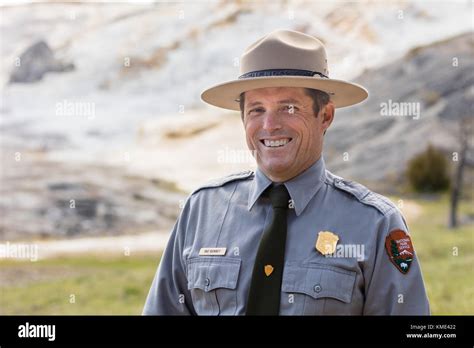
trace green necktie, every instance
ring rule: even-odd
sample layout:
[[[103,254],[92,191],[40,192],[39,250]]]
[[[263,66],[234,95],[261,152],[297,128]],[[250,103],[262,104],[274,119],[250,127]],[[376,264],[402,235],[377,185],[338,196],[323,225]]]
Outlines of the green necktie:
[[[263,234],[259,246],[253,270],[249,294],[248,298],[246,315],[278,315],[279,313],[281,290],[285,251],[287,228],[287,213],[289,206],[289,193],[284,185],[279,185],[270,187],[269,195],[273,209],[273,217],[270,224]]]

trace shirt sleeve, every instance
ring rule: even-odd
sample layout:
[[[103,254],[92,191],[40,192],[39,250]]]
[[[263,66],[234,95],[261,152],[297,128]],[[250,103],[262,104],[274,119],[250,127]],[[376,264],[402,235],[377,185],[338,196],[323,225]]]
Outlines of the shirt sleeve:
[[[160,263],[149,291],[143,311],[142,315],[195,315],[190,292],[187,288],[187,282],[186,271],[183,253],[188,222],[187,224],[189,209],[189,198],[184,208],[173,229],[169,240],[161,259]]]
[[[430,315],[430,309],[419,262],[408,232],[408,228],[399,210],[395,209],[383,218],[379,226],[376,243],[368,266],[364,273],[366,280],[365,290],[366,295],[363,315]],[[402,247],[397,246],[400,241]]]

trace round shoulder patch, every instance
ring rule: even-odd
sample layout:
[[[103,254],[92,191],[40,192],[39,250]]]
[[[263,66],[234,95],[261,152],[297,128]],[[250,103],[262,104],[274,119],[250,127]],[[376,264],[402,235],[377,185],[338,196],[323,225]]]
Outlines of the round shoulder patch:
[[[412,242],[410,238],[406,232],[402,230],[398,229],[390,232],[387,236],[385,240],[385,248],[391,261],[402,274],[406,274],[409,270],[412,262],[414,258],[414,250]]]

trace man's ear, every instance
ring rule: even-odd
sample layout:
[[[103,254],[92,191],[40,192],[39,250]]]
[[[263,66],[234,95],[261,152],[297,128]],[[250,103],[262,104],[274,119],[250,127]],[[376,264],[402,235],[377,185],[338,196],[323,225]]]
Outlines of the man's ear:
[[[334,118],[335,111],[334,102],[330,101],[325,105],[321,111],[322,115],[322,124],[324,129],[324,133],[328,129],[332,122]]]

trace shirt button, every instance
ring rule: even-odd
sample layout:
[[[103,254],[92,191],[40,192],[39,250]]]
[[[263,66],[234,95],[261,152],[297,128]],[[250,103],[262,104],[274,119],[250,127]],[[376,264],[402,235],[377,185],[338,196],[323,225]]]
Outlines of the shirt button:
[[[317,293],[319,293],[322,289],[320,285],[318,284],[314,286],[314,291]]]
[[[210,285],[210,280],[211,279],[207,278],[205,280],[205,285],[208,286]]]

